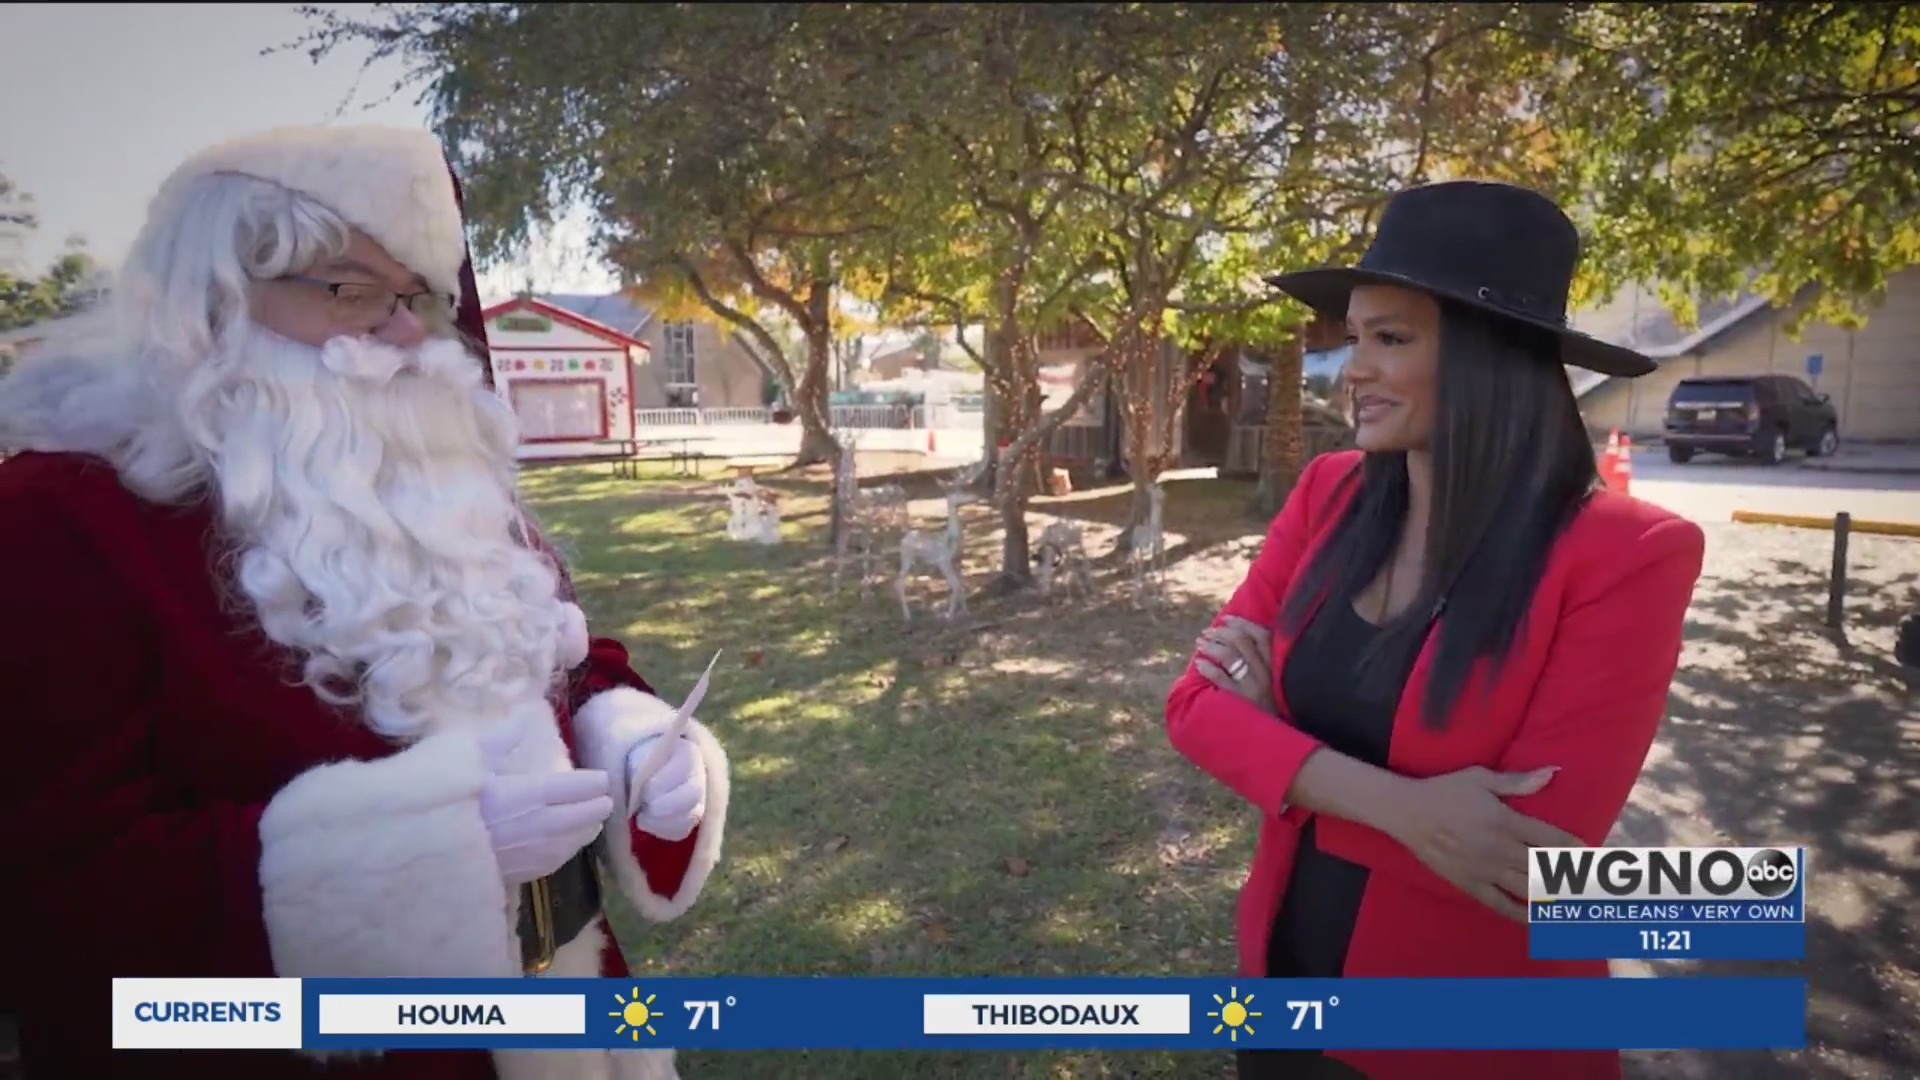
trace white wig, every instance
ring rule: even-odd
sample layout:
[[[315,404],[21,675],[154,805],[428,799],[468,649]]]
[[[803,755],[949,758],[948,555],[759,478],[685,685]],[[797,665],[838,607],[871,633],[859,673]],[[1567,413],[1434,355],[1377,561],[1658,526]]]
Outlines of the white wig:
[[[200,425],[192,421],[210,383],[225,374],[210,367],[222,330],[246,324],[250,282],[298,272],[346,250],[350,227],[320,203],[276,184],[237,174],[211,174],[162,190],[104,305],[80,317],[21,363],[14,376],[0,381],[0,448],[90,453],[109,461],[132,490],[154,501],[177,502],[208,480],[208,446],[191,438]]]
[[[108,308],[89,320],[83,333],[30,359],[0,385],[0,446],[93,454],[110,462],[130,490],[156,503],[212,498],[232,550],[235,581],[266,635],[302,656],[305,683],[329,702],[359,704],[366,724],[391,738],[418,737],[453,717],[464,723],[527,720],[527,711],[544,709],[562,661],[556,643],[579,635],[577,609],[561,600],[553,560],[531,549],[515,488],[516,427],[509,407],[484,385],[482,363],[451,336],[403,350],[366,338],[337,338],[318,349],[288,341],[253,323],[248,316],[249,283],[303,270],[346,249],[349,226],[321,204],[272,182],[214,172],[168,187],[155,203]]]

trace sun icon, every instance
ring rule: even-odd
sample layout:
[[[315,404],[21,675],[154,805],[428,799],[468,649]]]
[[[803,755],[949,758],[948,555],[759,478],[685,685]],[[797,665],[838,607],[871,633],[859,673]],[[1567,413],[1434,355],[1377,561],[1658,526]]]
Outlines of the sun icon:
[[[1244,999],[1238,998],[1237,988],[1230,988],[1229,995],[1224,999],[1216,994],[1213,999],[1222,1007],[1205,1015],[1219,1021],[1211,1033],[1216,1035],[1225,1029],[1229,1033],[1230,1041],[1237,1042],[1238,1034],[1243,1030],[1250,1035],[1256,1034],[1248,1021],[1263,1017],[1262,1013],[1250,1010],[1255,995],[1250,994]]]
[[[657,1035],[651,1024],[652,1019],[661,1014],[653,1008],[656,999],[656,995],[649,995],[642,999],[640,990],[637,986],[632,989],[631,1001],[616,992],[613,998],[621,1008],[607,1015],[619,1021],[614,1033],[616,1035],[631,1033],[631,1039],[638,1043],[642,1029],[650,1035]]]

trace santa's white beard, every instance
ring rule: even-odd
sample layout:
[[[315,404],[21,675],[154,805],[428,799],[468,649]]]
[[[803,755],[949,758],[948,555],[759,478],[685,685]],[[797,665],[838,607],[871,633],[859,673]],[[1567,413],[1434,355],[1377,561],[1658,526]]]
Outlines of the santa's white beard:
[[[237,329],[208,364],[189,380],[183,413],[191,440],[206,449],[219,513],[236,550],[236,582],[265,633],[303,658],[307,685],[332,702],[358,705],[366,724],[383,735],[406,741],[457,723],[553,727],[549,696],[564,660],[562,643],[585,637],[578,609],[558,597],[556,572],[548,558],[529,549],[515,493],[513,417],[481,380],[481,363],[453,341],[436,340],[416,350],[400,350],[366,339],[336,339],[318,350],[249,326]]]

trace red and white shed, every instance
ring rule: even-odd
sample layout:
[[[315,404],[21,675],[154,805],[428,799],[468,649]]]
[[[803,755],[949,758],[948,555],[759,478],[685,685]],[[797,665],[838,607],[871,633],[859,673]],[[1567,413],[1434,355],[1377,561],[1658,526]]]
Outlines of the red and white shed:
[[[532,297],[517,297],[483,311],[496,391],[507,401],[517,417],[521,433],[521,461],[587,457],[622,452],[614,443],[634,438],[634,371],[649,346],[618,330]]]

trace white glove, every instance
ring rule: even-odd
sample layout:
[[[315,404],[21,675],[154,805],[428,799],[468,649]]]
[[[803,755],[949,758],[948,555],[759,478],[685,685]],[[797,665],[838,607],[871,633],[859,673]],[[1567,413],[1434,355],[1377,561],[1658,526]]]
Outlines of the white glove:
[[[627,809],[637,827],[643,831],[669,841],[683,840],[692,833],[704,816],[706,796],[706,769],[698,748],[688,739],[678,736],[666,761],[650,776],[640,776],[639,772],[661,735],[653,735],[642,739],[629,751],[626,761],[630,804]]]
[[[503,878],[513,888],[554,872],[597,837],[614,808],[605,771],[573,769],[559,772],[524,774],[492,774],[481,789],[480,810],[488,829]]]

